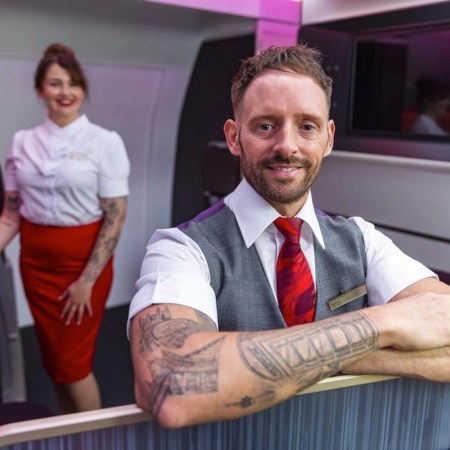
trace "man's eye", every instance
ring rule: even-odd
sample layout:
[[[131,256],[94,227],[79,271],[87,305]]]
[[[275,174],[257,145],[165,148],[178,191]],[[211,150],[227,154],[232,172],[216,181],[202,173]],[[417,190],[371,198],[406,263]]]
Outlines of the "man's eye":
[[[273,127],[269,124],[262,124],[259,126],[260,130],[265,131],[270,131],[272,128]]]
[[[305,124],[300,127],[300,128],[305,131],[310,132],[315,130],[317,128],[314,125],[310,124]]]

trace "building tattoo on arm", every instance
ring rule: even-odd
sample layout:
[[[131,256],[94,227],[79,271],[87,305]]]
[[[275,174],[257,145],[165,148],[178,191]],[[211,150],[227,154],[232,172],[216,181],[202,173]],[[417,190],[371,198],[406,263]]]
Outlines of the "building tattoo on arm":
[[[238,339],[238,348],[242,359],[246,366],[258,377],[274,382],[290,379],[298,380],[299,386],[303,388],[317,381],[340,371],[343,362],[353,357],[364,354],[377,348],[378,331],[370,321],[361,312],[323,324],[319,322],[306,329],[301,327],[283,337],[277,335],[269,337],[259,333],[243,333]]]
[[[148,350],[153,351],[155,347],[176,348],[178,349],[182,347],[188,337],[195,333],[207,331],[217,331],[213,322],[203,313],[196,311],[198,321],[184,318],[178,318],[172,319],[169,309],[165,306],[158,306],[154,313],[150,313],[139,320],[140,338],[139,350],[141,354]]]
[[[156,357],[150,361],[148,365],[149,369],[152,374],[152,379],[149,383],[150,402],[153,406],[153,412],[157,414],[166,398],[171,395],[177,395],[200,394],[214,392],[218,391],[218,364],[220,348],[225,338],[222,337],[206,345],[195,351],[185,355],[179,355],[171,352],[163,351],[162,358]]]
[[[178,350],[183,347],[188,337],[198,332],[217,331],[214,322],[203,313],[196,311],[197,320],[182,318],[173,318],[168,307],[163,305],[157,307],[151,312],[139,319],[139,353],[146,359],[149,352],[153,352],[147,363],[151,378],[148,382],[150,397],[150,403],[153,407],[153,412],[157,413],[168,396],[175,395],[199,394],[218,391],[218,375],[219,353],[224,337],[218,338],[196,350],[183,355],[169,350],[172,349]]]
[[[377,349],[378,330],[361,312],[350,316],[338,318],[332,322],[323,323],[319,322],[307,327],[294,328],[291,333],[281,333],[268,336],[264,333],[243,333],[238,337],[237,344],[242,361],[251,372],[261,379],[267,381],[266,388],[260,387],[254,395],[246,395],[236,402],[227,403],[226,407],[239,407],[244,409],[257,404],[270,406],[276,398],[276,387],[292,381],[298,392],[318,381],[339,372],[344,361]]]

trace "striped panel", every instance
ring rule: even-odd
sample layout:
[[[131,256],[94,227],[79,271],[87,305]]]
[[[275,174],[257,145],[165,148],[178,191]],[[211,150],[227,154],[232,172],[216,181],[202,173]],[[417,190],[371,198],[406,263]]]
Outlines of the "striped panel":
[[[407,379],[393,379],[388,381],[297,396],[273,408],[242,419],[190,427],[178,430],[164,430],[152,421],[46,439],[34,442],[6,446],[3,450],[139,450],[326,450],[450,450],[450,385]]]

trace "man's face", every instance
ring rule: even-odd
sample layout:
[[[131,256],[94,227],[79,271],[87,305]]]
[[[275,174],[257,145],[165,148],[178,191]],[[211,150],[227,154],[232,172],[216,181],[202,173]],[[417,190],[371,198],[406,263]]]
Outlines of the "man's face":
[[[297,213],[306,199],[306,195],[319,172],[322,161],[332,150],[334,134],[334,122],[328,119],[328,107],[325,93],[310,77],[294,73],[269,70],[252,81],[244,95],[235,121],[228,120],[224,128],[231,153],[241,158],[241,166],[243,174],[252,187],[283,215],[289,216]]]

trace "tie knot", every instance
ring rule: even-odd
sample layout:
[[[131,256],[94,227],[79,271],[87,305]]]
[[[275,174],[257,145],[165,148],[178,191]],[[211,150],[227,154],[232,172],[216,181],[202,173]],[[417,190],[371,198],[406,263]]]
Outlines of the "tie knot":
[[[300,218],[287,218],[279,217],[273,222],[277,228],[283,235],[286,241],[291,244],[295,243],[298,244],[299,242],[301,229],[303,222]]]

